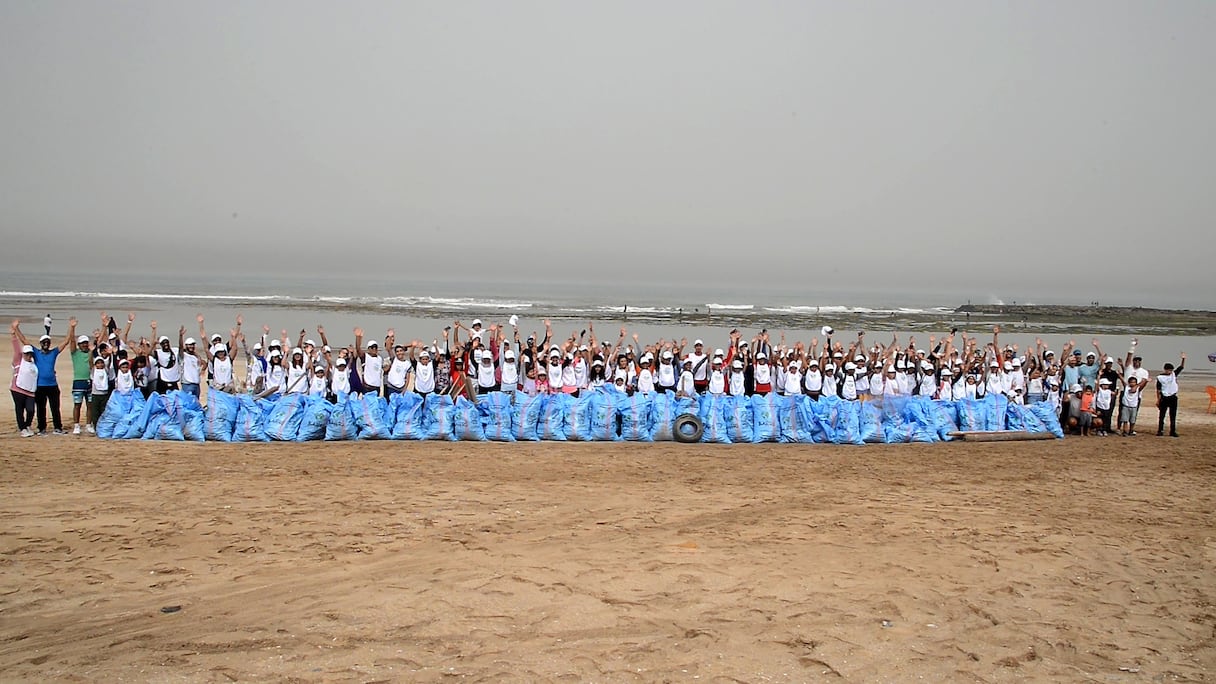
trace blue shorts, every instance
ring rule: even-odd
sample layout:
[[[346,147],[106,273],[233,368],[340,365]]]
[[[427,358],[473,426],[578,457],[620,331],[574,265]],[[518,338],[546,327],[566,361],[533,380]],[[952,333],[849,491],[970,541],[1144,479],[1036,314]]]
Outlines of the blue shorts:
[[[72,395],[74,404],[81,404],[89,398],[91,387],[91,381],[87,380],[74,380],[72,386]]]

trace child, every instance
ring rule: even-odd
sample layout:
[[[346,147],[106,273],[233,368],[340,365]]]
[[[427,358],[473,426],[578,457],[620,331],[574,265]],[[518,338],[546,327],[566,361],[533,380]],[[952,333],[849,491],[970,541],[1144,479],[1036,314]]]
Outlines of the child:
[[[111,387],[105,359],[99,355],[93,359],[93,368],[90,379],[91,387],[88,417],[90,434],[95,433],[97,423],[108,402]]]
[[[1088,436],[1093,423],[1096,412],[1094,405],[1094,391],[1092,385],[1087,385],[1084,390],[1079,399],[1079,410],[1078,421],[1082,436]]]
[[[1114,405],[1114,394],[1111,388],[1111,381],[1105,378],[1099,379],[1099,388],[1094,397],[1094,404],[1097,416],[1100,418],[1101,424],[1098,429],[1098,436],[1107,436],[1111,423]]]

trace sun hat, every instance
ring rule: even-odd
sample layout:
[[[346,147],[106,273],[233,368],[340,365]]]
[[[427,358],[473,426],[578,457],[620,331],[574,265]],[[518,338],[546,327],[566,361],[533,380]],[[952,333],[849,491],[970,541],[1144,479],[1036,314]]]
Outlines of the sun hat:
[[[90,338],[86,335],[80,335],[77,339],[77,344],[90,342],[89,341]],[[50,336],[42,336],[46,339],[50,339]]]
[[[35,350],[33,346],[27,344],[22,347],[22,354],[32,354]]]

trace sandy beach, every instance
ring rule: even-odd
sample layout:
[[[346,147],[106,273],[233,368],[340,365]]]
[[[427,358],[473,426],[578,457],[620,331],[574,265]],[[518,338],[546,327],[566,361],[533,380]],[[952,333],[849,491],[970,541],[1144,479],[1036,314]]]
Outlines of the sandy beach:
[[[1204,681],[1216,664],[1216,416],[1203,416],[1207,396],[1188,392],[1181,419],[1182,438],[1074,438],[1053,442],[842,447],[812,445],[516,444],[373,442],[244,445],[101,441],[91,437],[18,438],[9,412],[4,420],[0,555],[0,670],[7,681],[808,681],[839,678],[852,681]]]

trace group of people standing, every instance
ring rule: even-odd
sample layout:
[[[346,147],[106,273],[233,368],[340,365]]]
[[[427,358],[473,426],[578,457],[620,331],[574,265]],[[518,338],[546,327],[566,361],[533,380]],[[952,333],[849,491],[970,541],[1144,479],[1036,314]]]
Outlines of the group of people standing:
[[[248,345],[241,315],[227,336],[206,333],[204,317],[197,316],[198,338],[187,337],[185,326],[179,327],[176,345],[151,322],[149,337],[129,338],[135,315],[130,313],[123,331],[105,312],[94,334],[76,336],[76,319],[70,319],[68,335],[56,347],[47,329],[36,348],[28,343],[17,320],[12,325],[14,353],[12,394],[22,435],[46,434],[48,408],[55,433],[63,433],[54,364],[59,354],[70,348],[73,362],[73,434],[93,430],[111,392],[141,391],[145,395],[177,389],[199,396],[205,383],[210,391],[249,392],[260,397],[294,393],[320,395],[336,401],[350,394],[436,393],[470,397],[499,390],[576,394],[592,390],[631,392],[670,391],[682,396],[704,395],[805,394],[816,400],[826,394],[860,402],[886,396],[918,396],[954,400],[1001,394],[1016,403],[1048,402],[1059,411],[1062,424],[1080,433],[1135,435],[1140,403],[1151,379],[1133,343],[1124,359],[1104,355],[1096,339],[1086,355],[1071,341],[1057,354],[1036,339],[1033,346],[1001,345],[997,326],[990,342],[953,331],[921,348],[914,338],[867,345],[864,332],[843,343],[827,325],[811,341],[787,343],[784,334],[774,341],[765,329],[746,340],[733,329],[722,347],[711,350],[701,339],[661,339],[646,344],[622,327],[614,338],[600,340],[592,324],[559,339],[546,319],[543,333],[522,338],[514,316],[508,325],[452,322],[430,343],[400,340],[389,328],[383,346],[356,327],[353,345],[332,349],[323,326],[316,327],[320,345],[302,330],[293,342],[285,329],[277,339],[266,325],[253,345]],[[1185,367],[1185,353],[1177,367],[1167,363],[1155,380],[1160,436],[1168,414],[1171,437],[1176,435],[1178,376]],[[245,356],[245,378],[234,373],[233,354]]]

